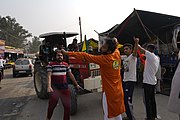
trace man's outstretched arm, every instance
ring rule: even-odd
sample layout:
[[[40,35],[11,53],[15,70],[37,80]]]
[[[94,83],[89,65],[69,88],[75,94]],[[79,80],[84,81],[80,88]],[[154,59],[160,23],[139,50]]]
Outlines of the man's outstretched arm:
[[[138,44],[138,49],[143,52],[144,55],[146,50],[146,48],[145,50],[142,46],[141,48],[141,45]]]
[[[133,56],[136,56],[137,58],[137,52],[138,48],[139,38],[133,37],[135,43],[134,46]]]
[[[74,57],[78,59],[85,60],[89,62],[99,64],[99,65],[102,64],[100,65],[105,64],[107,63],[104,61],[107,61],[105,55],[93,55],[83,52],[69,52],[62,49],[62,51],[61,49],[62,54]]]

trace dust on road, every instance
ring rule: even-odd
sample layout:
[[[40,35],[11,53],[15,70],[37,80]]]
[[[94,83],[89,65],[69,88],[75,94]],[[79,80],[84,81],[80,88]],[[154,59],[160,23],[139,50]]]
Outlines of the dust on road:
[[[3,120],[16,120],[16,115],[18,115],[21,110],[26,103],[31,99],[34,97],[35,93],[33,83],[33,78],[28,76],[21,76],[14,78],[12,76],[12,69],[6,69],[4,72],[4,78],[1,82],[1,85],[2,89],[0,89],[0,119]]]

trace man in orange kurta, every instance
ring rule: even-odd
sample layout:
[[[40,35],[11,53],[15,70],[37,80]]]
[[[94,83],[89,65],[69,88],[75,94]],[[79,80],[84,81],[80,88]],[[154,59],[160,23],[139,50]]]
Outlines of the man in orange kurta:
[[[107,120],[110,118],[113,120],[114,117],[117,120],[121,120],[121,114],[125,112],[124,101],[124,97],[122,85],[122,80],[120,75],[120,71],[121,57],[118,49],[117,48],[117,39],[113,38],[107,38],[105,41],[107,42],[100,48],[102,55],[91,55],[84,52],[69,52],[62,50],[62,53],[67,55],[75,57],[78,59],[86,60],[86,61],[100,65],[100,70],[102,81],[102,87],[103,97],[104,99],[104,94],[107,102],[107,107],[106,109],[103,104],[103,108],[105,116],[104,117],[105,120]],[[105,111],[107,109],[107,114],[106,116]],[[118,118],[118,119],[116,118],[117,116]],[[104,104],[104,100],[103,103]]]

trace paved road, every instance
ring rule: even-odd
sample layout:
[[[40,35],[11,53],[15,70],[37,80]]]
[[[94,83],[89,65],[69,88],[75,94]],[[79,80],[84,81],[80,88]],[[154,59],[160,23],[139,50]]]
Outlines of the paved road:
[[[33,94],[34,96],[34,89],[33,84],[32,77],[27,76],[23,76],[15,78],[12,77],[12,69],[6,69],[4,72],[5,76],[1,83],[2,89],[0,89],[0,120],[16,120],[16,117],[20,112],[23,107],[30,99]]]
[[[32,77],[24,77],[12,78],[12,74],[11,71],[6,71],[6,77],[2,82],[2,88],[0,91],[0,120],[45,120],[46,113],[47,109],[48,100],[42,100],[37,98],[34,90]],[[103,120],[103,114],[101,104],[101,93],[88,93],[90,94],[79,95],[78,98],[78,112],[75,116],[71,116],[71,120]],[[162,118],[162,120],[178,120],[178,116],[176,114],[172,113],[167,110],[168,96],[160,95],[162,94],[157,94],[156,97],[158,112],[158,113]],[[138,87],[135,88],[134,99],[134,109],[135,115],[137,120],[144,120],[145,116],[145,111],[142,98],[142,88]],[[54,112],[52,120],[62,120],[63,112],[62,105],[59,101],[59,103]]]
[[[78,96],[78,112],[76,115],[72,116],[71,115],[71,120],[102,120],[102,116],[103,114],[101,108],[101,102],[100,93],[91,94],[90,92],[90,94],[82,95]],[[41,100],[34,97],[34,99],[29,102],[23,110],[23,112],[19,115],[18,120],[45,120],[47,107],[48,101],[49,100]],[[63,112],[63,110],[61,102],[60,101],[54,112],[52,120],[62,120]]]
[[[71,116],[71,120],[103,120],[103,113],[101,107],[101,93],[92,93],[88,94],[82,95],[78,97],[78,112],[75,116]],[[47,100],[40,100],[35,97],[34,98],[34,99],[30,101],[29,102],[23,110],[23,111],[18,118],[18,120],[45,120],[46,111],[47,107]],[[178,120],[178,116],[175,114],[168,111],[167,108],[168,96],[160,95],[162,94],[157,94],[156,97],[158,113],[161,116],[162,120]],[[135,89],[134,98],[134,109],[135,115],[137,120],[144,120],[145,116],[145,111],[142,98],[142,88],[137,88]],[[62,110],[62,106],[60,102],[57,108],[56,106],[56,108],[52,120],[62,120],[63,111]]]

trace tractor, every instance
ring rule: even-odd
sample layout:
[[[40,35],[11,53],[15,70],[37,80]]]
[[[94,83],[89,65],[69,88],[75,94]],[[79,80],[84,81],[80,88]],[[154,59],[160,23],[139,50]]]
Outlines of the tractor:
[[[78,33],[72,32],[53,32],[49,33],[41,34],[39,37],[44,39],[39,47],[39,51],[36,57],[34,64],[34,84],[36,93],[39,99],[46,99],[48,98],[47,87],[47,73],[46,66],[47,66],[49,62],[53,61],[53,56],[55,49],[63,49],[67,50],[67,38],[74,37],[78,35]],[[76,59],[73,57],[69,57],[65,56],[64,61],[65,61],[69,64],[72,71],[79,85],[85,89],[78,92],[75,88],[70,80],[68,79],[70,79],[67,75],[68,85],[71,92],[71,115],[75,114],[77,111],[77,94],[91,92],[98,89],[101,89],[101,79],[99,70],[99,66],[93,63],[89,63],[86,61]]]

